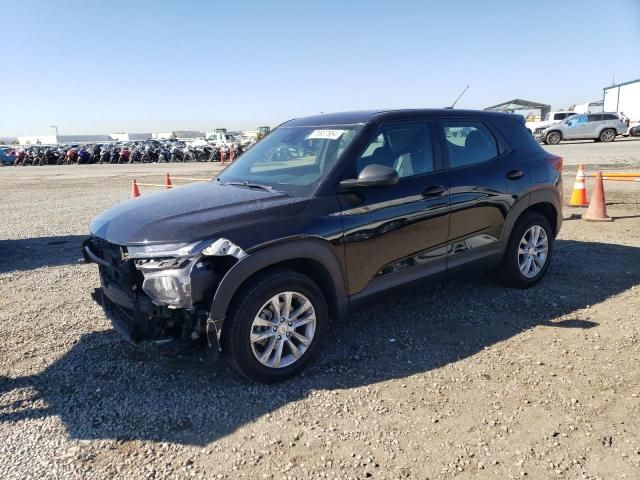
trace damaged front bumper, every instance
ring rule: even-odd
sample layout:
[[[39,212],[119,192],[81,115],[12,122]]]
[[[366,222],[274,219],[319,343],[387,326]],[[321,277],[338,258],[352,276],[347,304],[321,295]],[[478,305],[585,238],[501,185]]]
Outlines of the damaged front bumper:
[[[94,300],[101,305],[116,331],[131,343],[152,345],[166,352],[175,353],[194,350],[215,342],[219,348],[220,331],[210,332],[209,328],[216,327],[208,321],[212,298],[219,277],[212,262],[199,257],[178,259],[164,258],[145,259],[133,258],[127,254],[126,247],[115,245],[98,238],[92,237],[83,243],[83,254],[86,261],[98,264],[102,286],[93,293]],[[168,292],[163,299],[162,285],[177,292],[174,300]],[[176,286],[163,279],[176,279]],[[153,288],[148,287],[150,281],[154,282]]]

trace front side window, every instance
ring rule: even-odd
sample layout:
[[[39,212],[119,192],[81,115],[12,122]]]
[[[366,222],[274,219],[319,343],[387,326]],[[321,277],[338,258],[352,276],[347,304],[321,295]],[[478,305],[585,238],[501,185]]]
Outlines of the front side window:
[[[440,123],[445,140],[449,159],[449,163],[452,168],[480,163],[487,161],[498,156],[498,148],[496,140],[486,126],[479,122],[465,121],[447,121]]]
[[[262,185],[294,196],[308,196],[335,163],[359,131],[360,126],[348,126],[324,127],[279,127],[253,146],[221,173],[217,180],[222,183]]]
[[[357,175],[368,165],[373,164],[384,165],[393,168],[397,171],[400,178],[424,174],[434,171],[434,159],[430,132],[428,124],[404,124],[384,126],[374,137],[357,160]]]
[[[570,117],[566,122],[567,124],[570,128],[574,128],[584,124],[587,122],[587,116],[585,115],[578,115]]]

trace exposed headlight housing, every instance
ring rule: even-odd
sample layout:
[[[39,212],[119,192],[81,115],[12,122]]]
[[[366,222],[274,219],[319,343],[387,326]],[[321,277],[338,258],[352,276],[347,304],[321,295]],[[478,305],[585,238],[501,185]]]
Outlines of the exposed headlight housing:
[[[135,267],[142,272],[144,277],[142,289],[157,305],[165,305],[171,308],[189,308],[193,306],[192,281],[194,274],[207,275],[205,266],[200,257],[213,256],[231,256],[240,259],[247,255],[241,248],[228,240],[221,238],[212,242],[211,240],[191,243],[157,244],[131,246],[127,247],[127,256],[135,260]],[[196,292],[195,296],[200,297]]]
[[[142,288],[145,293],[157,304],[164,305],[174,308],[188,308],[193,306],[193,302],[191,288],[191,272],[197,262],[191,261],[181,269],[157,270],[142,270],[144,277]]]

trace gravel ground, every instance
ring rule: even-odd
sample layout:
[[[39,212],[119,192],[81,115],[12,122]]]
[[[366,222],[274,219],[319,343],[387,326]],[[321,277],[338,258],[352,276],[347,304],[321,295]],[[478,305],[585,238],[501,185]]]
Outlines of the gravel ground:
[[[129,195],[132,175],[145,182],[161,182],[166,166],[3,168],[0,240],[0,479],[184,478],[463,478],[534,478],[638,479],[640,466],[640,184],[606,183],[608,208],[615,221],[601,225],[579,221],[580,209],[567,208],[553,263],[545,281],[528,291],[505,289],[484,276],[448,282],[393,298],[356,314],[333,327],[322,355],[301,377],[275,386],[256,385],[239,378],[212,353],[169,359],[130,346],[116,335],[89,294],[99,284],[96,267],[78,262],[80,244],[92,216]],[[202,176],[212,171],[211,164],[170,166],[173,176]],[[576,170],[567,170],[564,194],[569,195]]]

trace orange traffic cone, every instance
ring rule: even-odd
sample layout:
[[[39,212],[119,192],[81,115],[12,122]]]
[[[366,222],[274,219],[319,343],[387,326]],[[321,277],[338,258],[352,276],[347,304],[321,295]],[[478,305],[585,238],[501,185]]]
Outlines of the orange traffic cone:
[[[613,219],[607,215],[604,190],[603,184],[602,173],[600,172],[597,174],[595,186],[591,203],[590,203],[586,214],[582,216],[582,220],[593,221],[612,221]]]
[[[587,206],[588,204],[586,189],[586,184],[583,165],[579,165],[579,166],[576,178],[571,196],[569,203],[570,206]]]
[[[165,188],[168,189],[172,188],[172,185],[170,177],[168,173],[166,175],[165,184]]]
[[[134,177],[132,184],[132,190],[131,197],[133,198],[140,197],[140,192],[135,178]]]

